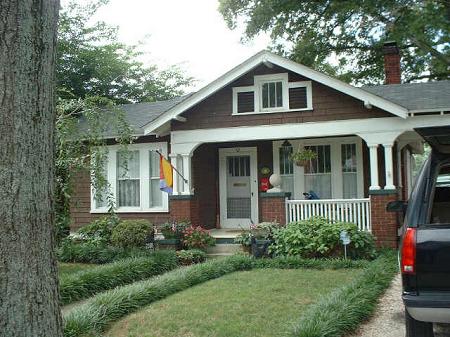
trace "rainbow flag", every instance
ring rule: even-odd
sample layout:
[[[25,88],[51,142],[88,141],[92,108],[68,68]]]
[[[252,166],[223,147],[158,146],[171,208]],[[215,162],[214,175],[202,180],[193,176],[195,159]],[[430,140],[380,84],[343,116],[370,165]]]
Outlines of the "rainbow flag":
[[[160,190],[170,194],[174,193],[173,192],[173,169],[171,163],[160,154],[159,153],[160,159]]]

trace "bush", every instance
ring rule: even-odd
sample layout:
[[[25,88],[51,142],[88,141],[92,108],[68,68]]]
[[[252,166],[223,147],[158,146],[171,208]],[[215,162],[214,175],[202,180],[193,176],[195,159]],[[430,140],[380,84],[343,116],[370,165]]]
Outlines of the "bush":
[[[208,262],[178,269],[148,280],[138,282],[125,286],[116,288],[94,296],[85,303],[78,306],[71,310],[64,318],[64,337],[84,336],[88,334],[97,334],[102,332],[108,324],[142,307],[164,298],[170,295],[206,281],[220,277],[224,275],[236,271],[251,269],[251,259],[244,256],[233,256],[228,258],[212,260]]]
[[[366,260],[353,260],[338,258],[309,259],[300,258],[293,256],[280,256],[275,258],[265,259],[253,259],[253,268],[267,268],[290,269],[298,269],[302,268],[307,269],[335,269],[358,268],[363,268],[367,266],[370,262]]]
[[[207,230],[199,226],[190,226],[184,230],[183,234],[184,234],[183,244],[189,249],[200,249],[204,250],[209,246],[215,245],[215,239],[211,236]]]
[[[122,260],[76,273],[62,276],[60,280],[60,287],[61,303],[65,305],[75,301],[90,297],[94,294],[110,289],[161,274],[177,267],[178,266],[176,254],[170,251],[164,251],[160,252],[156,252],[148,257],[132,258]]]
[[[126,248],[133,247],[142,247],[145,245],[147,238],[150,233],[152,229],[152,225],[148,221],[144,220],[124,220],[119,223],[112,231],[111,236],[111,243],[115,246]]]
[[[102,264],[112,262],[123,258],[149,256],[152,252],[152,251],[140,248],[127,248],[115,247],[90,243],[76,243],[71,240],[64,240],[60,247],[56,250],[57,257],[60,262],[75,263],[87,263]]]
[[[105,216],[91,222],[90,224],[84,226],[77,231],[83,241],[96,244],[109,244],[111,239],[112,230],[116,227],[119,222],[119,218],[116,216]]]
[[[289,256],[299,256],[307,258],[311,258],[335,256],[343,256],[343,248],[340,239],[340,234],[342,230],[346,230],[351,239],[351,243],[347,249],[349,256],[355,258],[371,258],[375,257],[375,242],[373,237],[370,233],[358,231],[356,224],[340,222],[333,223],[322,217],[314,217],[307,220],[291,223],[275,231],[273,235],[274,242],[269,249],[276,255]]]
[[[159,228],[161,231],[165,239],[182,239],[184,230],[191,224],[187,221],[183,221],[185,222],[180,222],[166,223],[160,226]]]
[[[378,298],[390,284],[393,278],[398,271],[397,253],[393,251],[379,257],[378,259],[370,263],[366,269],[352,282],[338,289],[328,296],[324,297],[318,302],[308,308],[294,329],[291,336],[300,337],[322,337],[343,336],[356,329],[362,321],[370,316],[375,308]]]
[[[177,257],[180,265],[189,265],[204,262],[206,259],[206,254],[204,251],[196,249],[191,249],[189,250],[181,250],[176,252]]]

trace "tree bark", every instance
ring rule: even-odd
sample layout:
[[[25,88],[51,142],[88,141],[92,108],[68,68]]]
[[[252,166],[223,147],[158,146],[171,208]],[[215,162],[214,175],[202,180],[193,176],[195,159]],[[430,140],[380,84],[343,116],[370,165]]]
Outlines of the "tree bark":
[[[59,306],[57,268],[54,251],[54,215],[53,210],[54,188],[54,79],[56,32],[59,6],[59,0],[0,0],[0,7],[0,336],[15,337],[62,337],[62,320]]]

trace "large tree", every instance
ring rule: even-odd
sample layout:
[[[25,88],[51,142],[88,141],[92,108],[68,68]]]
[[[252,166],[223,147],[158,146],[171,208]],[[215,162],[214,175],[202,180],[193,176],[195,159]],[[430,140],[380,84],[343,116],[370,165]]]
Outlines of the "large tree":
[[[59,0],[1,0],[0,6],[0,201],[0,336],[11,337],[62,337],[62,324],[58,296],[57,266],[54,254],[54,239],[53,230],[54,214],[53,210],[54,182],[54,77],[57,19],[59,4]]]
[[[108,0],[93,0],[81,6],[77,1],[70,1],[67,6],[61,10],[58,37],[58,47],[57,78],[60,98],[83,98],[89,96],[98,96],[110,99],[119,103],[165,100],[182,94],[184,88],[191,84],[192,79],[186,76],[178,67],[174,66],[161,70],[155,65],[147,65],[138,60],[143,56],[139,45],[127,45],[118,40],[118,28],[107,24],[102,21],[93,20],[94,15],[101,6],[107,4]]]
[[[261,32],[270,32],[273,42],[273,49],[299,62],[356,83],[380,83],[383,79],[383,67],[382,46],[385,41],[393,40],[397,42],[402,52],[403,77],[406,82],[421,79],[448,79],[450,75],[450,2],[446,0],[320,0],[314,1],[304,0],[220,0],[220,11],[231,29],[242,23],[245,27],[244,37],[249,39]],[[335,62],[329,62],[334,57]]]

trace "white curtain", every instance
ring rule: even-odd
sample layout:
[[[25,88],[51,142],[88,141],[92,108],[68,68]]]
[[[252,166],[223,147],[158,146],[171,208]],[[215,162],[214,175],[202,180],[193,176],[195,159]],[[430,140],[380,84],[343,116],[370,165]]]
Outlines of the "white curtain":
[[[320,173],[318,174],[305,174],[305,192],[313,191],[317,194],[320,199],[331,199],[332,195],[331,190],[331,173]]]
[[[118,207],[140,207],[140,170],[139,151],[131,151],[126,153],[122,152],[117,152],[117,185]]]
[[[352,199],[357,198],[357,176],[356,172],[354,173],[343,173],[343,198],[346,199]]]

